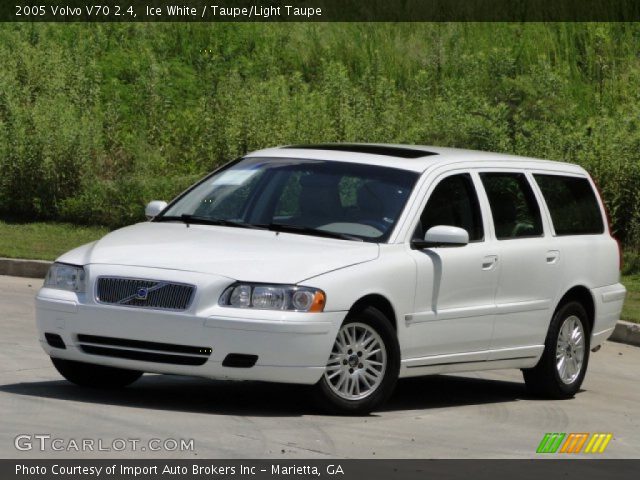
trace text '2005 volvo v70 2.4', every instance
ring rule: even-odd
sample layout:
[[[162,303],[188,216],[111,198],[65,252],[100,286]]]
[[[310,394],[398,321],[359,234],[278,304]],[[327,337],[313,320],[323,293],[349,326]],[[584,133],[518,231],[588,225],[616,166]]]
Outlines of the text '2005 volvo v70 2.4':
[[[51,268],[36,301],[40,341],[61,375],[79,385],[111,387],[129,385],[144,372],[193,375],[222,379],[271,381],[314,385],[315,395],[327,408],[359,414],[376,408],[390,395],[399,377],[500,368],[522,368],[526,384],[534,393],[553,398],[567,398],[579,391],[591,353],[610,336],[621,311],[626,289],[619,283],[620,248],[608,229],[605,208],[589,175],[577,165],[489,153],[431,147],[358,144],[292,145],[253,152],[220,168],[168,204],[156,200],[147,206],[149,221],[121,229],[61,256]]]

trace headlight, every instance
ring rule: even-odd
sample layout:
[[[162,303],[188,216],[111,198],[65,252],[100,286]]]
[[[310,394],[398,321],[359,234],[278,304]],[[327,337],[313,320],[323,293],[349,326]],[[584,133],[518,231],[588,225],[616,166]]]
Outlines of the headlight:
[[[248,308],[268,310],[277,310],[311,312],[321,312],[325,307],[326,297],[323,291],[315,288],[289,285],[272,285],[237,283],[226,289],[218,301],[221,306],[237,308]]]
[[[44,282],[44,286],[50,288],[65,290],[76,292],[85,292],[85,272],[83,267],[58,263],[54,263],[50,268]]]

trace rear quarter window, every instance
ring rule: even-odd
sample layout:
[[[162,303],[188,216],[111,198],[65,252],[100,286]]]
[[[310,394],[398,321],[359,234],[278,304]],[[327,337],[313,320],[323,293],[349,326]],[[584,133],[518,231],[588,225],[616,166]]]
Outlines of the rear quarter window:
[[[550,213],[555,231],[557,236],[573,235],[600,234],[604,232],[604,224],[601,211],[594,191],[589,181],[585,178],[554,175],[534,174],[535,179],[541,191]]]

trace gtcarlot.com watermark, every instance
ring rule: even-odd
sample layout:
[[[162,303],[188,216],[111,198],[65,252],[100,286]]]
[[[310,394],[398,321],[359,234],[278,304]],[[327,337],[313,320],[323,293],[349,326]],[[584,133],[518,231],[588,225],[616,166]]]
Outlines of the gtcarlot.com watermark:
[[[169,438],[163,439],[155,438],[144,440],[137,438],[125,438],[103,439],[83,438],[79,439],[71,438],[60,438],[54,437],[50,434],[20,434],[15,437],[14,442],[15,448],[20,451],[61,452],[120,452],[124,451],[143,452],[193,452],[195,447],[193,439],[179,439]]]

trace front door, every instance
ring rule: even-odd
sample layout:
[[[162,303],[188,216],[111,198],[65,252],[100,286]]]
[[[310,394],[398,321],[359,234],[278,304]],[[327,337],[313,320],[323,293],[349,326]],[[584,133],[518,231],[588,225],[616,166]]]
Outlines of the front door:
[[[469,244],[461,247],[441,247],[410,251],[417,265],[417,274],[414,313],[407,318],[407,347],[403,355],[409,360],[408,365],[419,366],[423,365],[485,360],[491,342],[495,307],[494,297],[499,270],[497,244],[485,235],[485,226],[476,189],[476,182],[469,172],[452,174],[439,178],[427,201],[414,234],[414,238],[422,238],[428,229],[437,225],[449,225],[465,229],[469,235]]]

